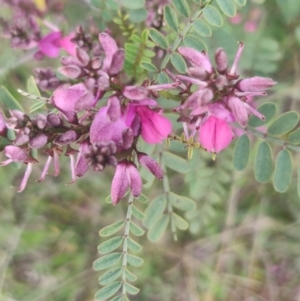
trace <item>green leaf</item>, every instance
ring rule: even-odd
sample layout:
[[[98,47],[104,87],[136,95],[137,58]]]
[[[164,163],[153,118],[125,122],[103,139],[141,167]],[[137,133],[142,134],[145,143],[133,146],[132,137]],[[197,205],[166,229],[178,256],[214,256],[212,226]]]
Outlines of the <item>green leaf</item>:
[[[271,149],[268,143],[264,141],[259,145],[259,146],[257,151],[254,168],[255,177],[257,181],[262,183],[266,182],[271,178],[273,171],[273,163]]]
[[[300,167],[298,167],[297,174],[297,190],[299,198],[300,198]]]
[[[212,5],[208,5],[204,8],[203,13],[203,15],[206,21],[210,24],[217,27],[221,27],[223,24],[223,20],[221,15],[217,9],[213,6]]]
[[[261,114],[265,116],[265,120],[262,120],[257,117],[252,115],[249,119],[248,121],[248,125],[251,127],[259,127],[268,123],[272,118],[275,114],[277,109],[275,104],[273,103],[263,103],[258,109],[258,110]]]
[[[155,65],[152,64],[152,63],[141,61],[140,66],[145,69],[151,72],[156,72],[158,71]]]
[[[223,12],[223,13],[229,17],[234,17],[236,13],[236,7],[233,1],[231,0],[216,0],[220,8]]]
[[[299,144],[300,142],[300,128],[297,128],[297,129],[289,134],[288,137],[287,141],[292,144]]]
[[[163,213],[166,207],[167,202],[166,198],[164,194],[162,194],[158,196],[151,201],[148,206],[144,213],[145,215],[145,219],[144,217],[143,223],[145,227],[150,228],[155,222]]]
[[[95,294],[95,298],[98,300],[105,300],[109,298],[115,294],[121,287],[122,286],[122,282],[118,281],[116,282],[114,282],[106,286],[101,289]]]
[[[98,246],[98,252],[101,254],[105,254],[109,253],[118,248],[121,244],[123,240],[123,236],[119,236],[112,238],[102,243]]]
[[[182,196],[176,194],[172,192],[169,192],[170,202],[171,200],[172,205],[176,207],[181,210],[186,211],[195,210],[196,206],[196,204],[192,199]]]
[[[130,284],[125,282],[124,287],[125,285],[126,292],[132,295],[135,295],[141,290],[139,289],[134,286]]]
[[[189,171],[189,166],[186,160],[176,155],[166,151],[163,154],[163,159],[166,166],[176,171],[181,173],[185,173]]]
[[[190,11],[188,6],[186,0],[173,0],[173,3],[177,11],[182,15],[186,17],[189,17],[190,15]]]
[[[145,195],[141,194],[140,195],[138,198],[134,198],[137,200],[143,203],[145,203],[149,200],[148,199]]]
[[[134,235],[138,236],[142,236],[145,232],[144,230],[137,225],[131,221],[129,223],[130,230]]]
[[[196,19],[193,24],[193,28],[198,34],[202,36],[207,37],[212,35],[212,31],[209,25],[207,25],[204,21],[200,19]]]
[[[137,23],[144,22],[147,18],[147,10],[145,8],[141,8],[139,9],[129,10],[129,20],[133,22],[133,23]]]
[[[237,4],[241,6],[245,6],[247,1],[248,0],[234,0]]]
[[[186,73],[186,71],[187,67],[185,62],[181,55],[175,52],[171,56],[171,62],[172,64],[179,73]]]
[[[233,157],[233,163],[236,170],[240,171],[244,170],[249,160],[250,152],[250,141],[249,137],[245,134],[243,134],[243,135],[239,137],[235,145]]]
[[[30,107],[29,112],[32,113],[44,107],[45,107],[45,101],[37,101],[31,106]]]
[[[299,116],[297,112],[293,111],[291,111],[283,114],[275,119],[269,127],[267,131],[269,135],[276,136],[280,136],[287,133],[293,129],[297,124],[299,120]]]
[[[127,8],[132,9],[137,9],[144,8],[145,4],[145,0],[121,0],[121,5],[122,5]]]
[[[149,32],[150,37],[153,41],[154,42],[159,46],[164,49],[167,49],[169,47],[168,43],[166,39],[160,32],[153,28],[151,28]]]
[[[130,250],[134,252],[139,252],[142,248],[142,246],[135,241],[129,237],[127,239],[127,245]]]
[[[109,300],[110,301],[125,301],[122,295],[118,295]]]
[[[107,268],[119,261],[122,256],[122,253],[120,252],[117,252],[113,253],[103,256],[95,261],[94,260],[93,267],[96,270],[102,270]]]
[[[173,219],[174,217],[174,220],[176,227],[182,230],[187,230],[189,225],[187,221],[175,213],[173,211],[172,216]]]
[[[274,173],[273,182],[274,189],[278,192],[282,193],[286,191],[291,181],[292,173],[292,161],[291,156],[289,151],[285,149],[284,149],[279,152],[276,160]]]
[[[124,226],[125,221],[118,221],[114,223],[108,226],[107,226],[99,231],[99,235],[105,237],[105,236],[109,236],[115,233],[119,230]]]
[[[137,256],[129,254],[126,255],[127,261],[128,263],[133,266],[138,267],[142,265],[144,261],[143,259]]]
[[[173,31],[178,32],[178,22],[177,17],[173,9],[169,6],[165,6],[164,11],[164,18],[167,24]]]
[[[183,40],[183,42],[185,46],[193,48],[199,51],[207,50],[207,48],[203,41],[202,41],[196,37],[192,35],[186,35]]]
[[[168,82],[168,77],[165,72],[161,72],[157,75],[157,79],[158,83],[162,84],[164,83],[168,83],[169,81]]]
[[[127,280],[133,282],[137,280],[137,277],[127,269],[125,269],[125,276]]]
[[[162,235],[166,229],[167,226],[169,222],[169,215],[165,215],[162,215],[153,225],[149,230],[147,236],[149,240],[154,242],[158,240]]]
[[[145,214],[138,209],[134,206],[132,204],[132,211],[133,217],[134,215],[137,219],[141,219],[145,218]]]
[[[13,110],[19,110],[23,112],[24,112],[24,110],[20,104],[18,102],[4,86],[1,86],[0,89],[0,100],[8,109]]]
[[[108,271],[101,276],[98,280],[100,285],[106,285],[114,281],[120,276],[122,272],[122,268],[120,267]]]
[[[33,76],[30,76],[27,81],[27,92],[32,95],[38,96],[40,97],[41,95],[39,90],[36,84],[35,80]]]

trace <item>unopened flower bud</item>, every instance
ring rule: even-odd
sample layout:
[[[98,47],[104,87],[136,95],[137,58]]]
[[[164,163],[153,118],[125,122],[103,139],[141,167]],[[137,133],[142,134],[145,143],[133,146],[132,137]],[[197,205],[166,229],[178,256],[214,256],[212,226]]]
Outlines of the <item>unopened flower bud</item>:
[[[78,137],[77,133],[73,130],[70,130],[64,133],[65,134],[60,135],[56,138],[54,142],[57,144],[62,145],[70,144],[71,143],[75,142],[78,138]]]
[[[76,50],[76,58],[81,62],[83,66],[87,66],[90,60],[90,58],[88,54],[85,50],[82,49],[77,47]]]
[[[62,123],[62,122],[60,118],[57,114],[51,113],[47,116],[47,118],[48,124],[52,127],[59,127]]]
[[[65,76],[72,79],[75,79],[79,77],[81,73],[81,69],[78,66],[74,65],[70,65],[66,66],[59,68],[59,72]]]
[[[236,85],[236,88],[241,91],[246,92],[261,92],[266,90],[270,88],[277,83],[270,78],[259,77],[257,76],[255,77],[253,77],[240,80]]]
[[[146,168],[156,177],[161,180],[162,178],[163,180],[163,171],[157,162],[145,153],[138,153],[138,160],[140,164]]]
[[[231,97],[228,97],[227,103],[233,114],[236,120],[240,125],[245,126],[246,126],[248,118],[248,112],[245,106],[241,100],[237,97],[233,96],[229,96]]]
[[[125,56],[125,53],[123,49],[118,49],[114,54],[112,58],[111,67],[110,65],[109,74],[111,75],[115,75],[119,73],[123,68]]]
[[[123,91],[123,95],[127,98],[131,100],[141,100],[147,97],[148,96],[148,92],[146,88],[137,86],[126,86]]]
[[[223,48],[218,48],[215,53],[215,60],[218,72],[220,73],[224,73],[227,70],[228,66],[228,60],[227,55]]]
[[[127,128],[123,130],[122,135],[122,142],[121,140],[122,149],[125,150],[129,149],[132,145],[134,138],[133,132],[131,128]]]
[[[41,133],[39,134],[38,134],[34,137],[30,139],[29,144],[30,147],[36,149],[42,148],[43,147],[47,144],[48,140],[48,136],[42,133]]]

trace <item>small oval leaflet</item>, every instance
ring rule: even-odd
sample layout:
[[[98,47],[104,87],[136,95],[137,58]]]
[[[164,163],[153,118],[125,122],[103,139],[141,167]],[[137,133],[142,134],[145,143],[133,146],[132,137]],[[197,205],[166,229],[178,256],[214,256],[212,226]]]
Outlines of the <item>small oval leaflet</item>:
[[[129,237],[127,239],[127,245],[130,250],[134,252],[139,252],[142,248],[142,246],[135,241]]]
[[[176,194],[172,192],[169,192],[169,196],[173,206],[174,206],[181,210],[186,211],[190,211],[195,209],[196,207],[196,202],[189,198],[182,196]]]
[[[164,194],[161,194],[152,200],[147,208],[144,213],[145,215],[145,219],[144,217],[143,223],[145,227],[150,228],[163,213],[166,207],[167,202],[166,198]]]
[[[105,236],[109,236],[115,233],[123,227],[125,222],[123,221],[118,221],[114,223],[108,226],[107,226],[99,231],[99,235],[105,237]]]
[[[203,51],[203,50],[207,51],[207,47],[203,41],[193,35],[186,35],[183,40],[184,45],[188,47],[193,48],[199,51]]]
[[[254,169],[255,177],[257,181],[262,183],[266,182],[271,178],[273,171],[273,163],[271,149],[268,143],[264,141],[259,145],[256,155]]]
[[[173,3],[177,11],[182,15],[186,17],[189,17],[190,13],[189,7],[188,6],[186,0],[173,0]]]
[[[200,19],[197,19],[194,21],[193,28],[198,34],[202,36],[207,37],[212,35],[212,31],[209,25],[204,22],[204,21]]]
[[[101,276],[98,280],[99,284],[104,285],[106,285],[114,281],[121,275],[122,269],[123,268],[119,267],[108,271]]]
[[[139,209],[134,206],[132,206],[132,212],[133,216],[137,218],[137,219],[141,219],[145,218],[145,214],[139,210]]]
[[[259,112],[265,116],[265,120],[262,120],[253,115],[249,117],[248,124],[251,127],[259,127],[266,124],[272,119],[275,114],[277,109],[275,104],[273,103],[263,103],[258,109]]]
[[[217,9],[213,6],[212,5],[208,5],[204,8],[203,13],[203,15],[206,21],[210,24],[217,27],[221,27],[223,24],[223,20],[221,15]]]
[[[13,97],[9,91],[3,86],[1,86],[0,89],[0,100],[8,109],[13,110],[19,110],[23,112],[24,112],[24,110],[17,100]]]
[[[149,230],[147,234],[147,236],[149,240],[154,242],[158,240],[162,235],[164,233],[169,222],[169,215],[165,215],[162,215],[153,225]]]
[[[127,8],[132,9],[138,9],[143,8],[145,4],[145,0],[133,0],[135,1],[129,0],[121,0],[121,5],[122,5]]]
[[[236,7],[233,1],[231,0],[217,0],[217,2],[220,8],[223,12],[223,13],[229,17],[234,17],[236,13]]]
[[[245,6],[247,1],[248,0],[234,0],[237,4],[241,6]]]
[[[164,18],[167,24],[173,31],[178,32],[178,22],[177,17],[173,9],[169,6],[165,6],[164,11]]]
[[[249,137],[245,134],[243,134],[243,135],[239,137],[235,145],[233,157],[233,163],[236,170],[241,171],[245,169],[249,160],[250,152],[250,141]]]
[[[140,66],[148,71],[153,72],[157,72],[157,70],[156,66],[151,63],[143,61],[141,61]]]
[[[287,133],[293,129],[297,124],[299,120],[299,116],[297,112],[293,111],[291,111],[283,114],[276,118],[269,127],[267,131],[269,135],[276,136],[280,136]]]
[[[130,284],[126,283],[124,284],[125,286],[126,292],[132,295],[135,295],[141,290],[136,287]]]
[[[180,157],[169,152],[165,151],[163,154],[163,159],[166,166],[172,169],[181,173],[185,173],[189,171],[189,166],[187,162],[187,161]]]
[[[180,216],[175,213],[172,213],[172,217],[174,220],[176,227],[181,230],[187,230],[189,225],[187,221]]]
[[[135,235],[138,236],[142,236],[145,232],[144,230],[134,223],[135,222],[130,221],[129,224],[130,231]]]
[[[184,60],[181,55],[175,52],[171,56],[171,62],[172,64],[178,72],[183,73],[185,73],[187,68],[186,64]]]
[[[117,252],[113,253],[103,256],[95,261],[94,260],[93,267],[96,270],[102,270],[107,268],[114,264],[118,261],[119,261],[122,256],[122,253],[120,252]]]
[[[140,257],[129,254],[126,255],[127,259],[127,262],[131,265],[137,267],[141,266],[143,264],[144,260],[141,258]]]
[[[292,144],[300,144],[300,128],[297,128],[297,129],[289,134],[287,141]]]
[[[125,276],[127,280],[133,282],[137,280],[137,277],[127,269],[125,269]]]
[[[102,243],[98,246],[98,252],[101,254],[106,254],[111,252],[118,248],[121,244],[123,240],[123,236],[116,236],[118,237],[114,237]]]
[[[292,161],[291,156],[289,151],[285,149],[284,149],[279,152],[277,157],[276,159],[274,175],[273,182],[274,189],[278,192],[282,193],[286,191],[291,181],[292,173]]]
[[[155,29],[151,28],[149,32],[150,37],[153,41],[154,42],[159,46],[164,49],[167,49],[169,45],[165,37],[159,32]]]
[[[114,282],[106,286],[101,289],[95,294],[95,298],[98,300],[105,300],[111,297],[112,296],[121,288],[122,282],[118,281],[116,282]]]

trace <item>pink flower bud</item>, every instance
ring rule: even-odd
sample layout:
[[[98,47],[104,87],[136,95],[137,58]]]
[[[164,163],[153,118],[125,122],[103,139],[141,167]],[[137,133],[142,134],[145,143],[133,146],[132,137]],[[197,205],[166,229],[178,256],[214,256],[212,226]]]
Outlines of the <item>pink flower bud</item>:
[[[67,66],[64,66],[58,69],[59,72],[65,76],[72,79],[75,79],[79,77],[81,73],[81,69],[77,66],[75,65],[71,65]]]
[[[0,136],[5,137],[6,137],[7,131],[7,129],[5,121],[4,116],[1,110],[0,111]]]
[[[142,100],[146,98],[148,96],[148,92],[146,88],[137,86],[126,86],[123,91],[123,95],[130,100]]]
[[[112,59],[111,65],[109,69],[109,74],[111,75],[115,75],[119,73],[123,68],[125,56],[124,50],[122,49],[120,49],[116,51],[113,56]]]
[[[140,164],[146,168],[156,177],[161,180],[162,178],[163,180],[163,171],[157,162],[145,153],[138,153],[138,160]]]
[[[63,145],[69,144],[75,142],[78,138],[78,137],[77,133],[73,130],[69,130],[63,134],[59,135],[54,141],[56,144]]]
[[[126,164],[123,160],[122,162],[118,163],[116,169],[112,182],[111,191],[111,197],[113,205],[116,205],[124,196],[129,186],[128,179],[126,173]]]
[[[255,92],[261,92],[270,88],[277,83],[270,78],[259,77],[257,76],[255,77],[247,78],[239,81],[236,86],[240,91]]]
[[[105,54],[105,58],[103,64],[103,70],[105,71],[109,70],[110,66],[111,66],[112,60],[114,54],[118,49],[116,42],[106,33],[104,32],[99,34],[99,40],[101,45],[103,49]]]
[[[41,148],[47,144],[48,140],[48,139],[47,135],[43,134],[44,133],[40,133],[35,136],[36,137],[31,138],[29,142],[29,146],[32,148],[38,149]]]
[[[227,103],[233,114],[236,120],[240,125],[245,126],[246,126],[248,118],[248,112],[244,104],[239,98],[234,96],[229,96],[231,97],[228,97]]]
[[[223,48],[218,48],[215,53],[215,60],[218,72],[221,73],[225,72],[227,70],[228,66],[228,60],[227,55]]]
[[[87,66],[88,62],[89,64],[90,58],[87,52],[81,48],[77,47],[76,48],[76,57],[80,62],[83,66]]]
[[[136,166],[133,162],[128,162],[127,166],[126,167],[126,172],[129,185],[131,192],[134,197],[139,197],[141,193],[142,189],[142,180],[138,170]]]
[[[115,96],[111,96],[108,100],[108,104],[107,115],[110,120],[110,121],[114,122],[119,119],[121,112],[121,107],[119,99]]]

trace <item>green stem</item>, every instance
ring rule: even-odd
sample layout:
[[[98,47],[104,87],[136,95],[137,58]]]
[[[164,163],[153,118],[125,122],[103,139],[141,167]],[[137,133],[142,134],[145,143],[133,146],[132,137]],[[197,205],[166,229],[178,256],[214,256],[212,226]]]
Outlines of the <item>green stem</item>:
[[[167,203],[167,209],[170,219],[171,231],[173,235],[175,241],[177,241],[177,235],[176,228],[173,216],[173,209],[169,194],[170,190],[169,180],[167,176],[166,167],[164,163],[164,161],[162,157],[163,155],[163,149],[164,148],[160,147],[160,164],[163,171],[164,172],[163,183],[164,192],[166,197]]]
[[[283,147],[293,150],[297,152],[300,152],[300,146],[293,145],[284,140],[274,137],[270,136],[267,134],[259,131],[253,128],[248,127],[244,128],[237,124],[232,124],[236,127],[240,129],[244,130],[248,133],[250,133],[255,136],[266,140],[274,143]]]
[[[188,23],[184,29],[179,33],[177,38],[174,42],[171,48],[168,53],[164,58],[164,59],[161,64],[160,69],[161,70],[165,68],[169,61],[171,57],[171,56],[176,50],[178,48],[184,37],[190,30],[195,20],[201,16],[206,5],[210,4],[213,1],[211,0],[210,0],[206,2],[200,10],[196,12],[193,16],[188,22]]]
[[[126,217],[125,227],[124,236],[123,250],[122,269],[122,280],[123,284],[122,289],[122,295],[125,296],[126,296],[126,289],[124,284],[126,283],[126,277],[125,270],[127,266],[127,253],[128,251],[127,240],[129,236],[130,228],[130,223],[132,215],[132,208],[133,200],[133,196],[131,193],[128,200],[128,207]]]

